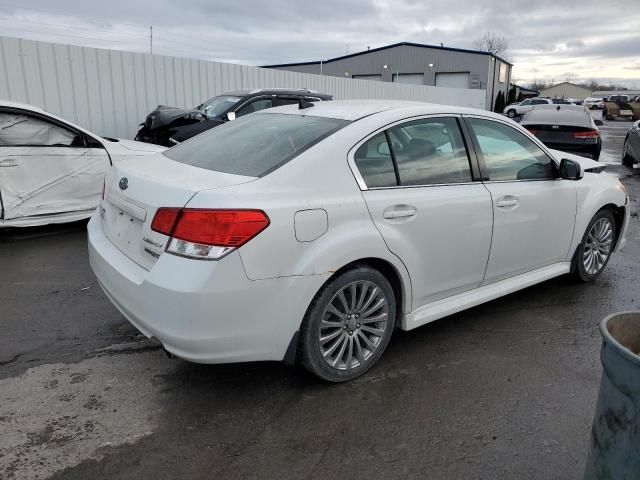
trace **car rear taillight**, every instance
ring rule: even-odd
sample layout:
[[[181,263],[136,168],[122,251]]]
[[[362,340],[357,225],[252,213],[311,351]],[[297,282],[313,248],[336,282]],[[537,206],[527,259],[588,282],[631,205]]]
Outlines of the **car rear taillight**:
[[[262,210],[222,210],[161,208],[156,211],[151,227],[153,230],[171,237],[167,247],[167,252],[192,258],[207,259],[219,259],[248,242],[266,228],[270,222],[268,217]]]
[[[574,134],[574,138],[580,139],[595,138],[599,137],[599,131],[597,130],[590,130],[592,131],[575,132]]]

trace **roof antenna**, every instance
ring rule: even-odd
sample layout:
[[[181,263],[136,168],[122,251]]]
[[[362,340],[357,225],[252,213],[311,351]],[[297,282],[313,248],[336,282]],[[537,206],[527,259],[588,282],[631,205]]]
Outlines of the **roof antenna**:
[[[298,108],[300,109],[304,109],[309,108],[314,106],[314,103],[311,102],[306,99],[301,97],[301,98],[298,99]]]

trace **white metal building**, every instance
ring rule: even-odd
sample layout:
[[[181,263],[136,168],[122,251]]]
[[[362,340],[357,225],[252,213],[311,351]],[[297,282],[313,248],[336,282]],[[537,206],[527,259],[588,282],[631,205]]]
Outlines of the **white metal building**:
[[[540,91],[540,96],[554,98],[570,98],[579,100],[583,100],[591,96],[593,92],[589,89],[569,82],[562,82]]]

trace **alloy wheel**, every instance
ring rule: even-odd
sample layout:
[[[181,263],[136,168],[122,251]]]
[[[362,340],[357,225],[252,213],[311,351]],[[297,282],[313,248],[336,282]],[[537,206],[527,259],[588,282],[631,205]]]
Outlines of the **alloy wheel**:
[[[325,309],[320,322],[319,335],[319,345],[322,356],[327,364],[336,369],[349,371],[366,363],[378,348],[382,341],[388,326],[389,303],[382,289],[370,281],[361,280],[352,282],[339,290],[333,297]]]
[[[589,232],[585,241],[583,251],[583,263],[585,271],[590,275],[595,275],[604,267],[610,255],[613,243],[613,225],[608,218],[600,218],[594,223]]]

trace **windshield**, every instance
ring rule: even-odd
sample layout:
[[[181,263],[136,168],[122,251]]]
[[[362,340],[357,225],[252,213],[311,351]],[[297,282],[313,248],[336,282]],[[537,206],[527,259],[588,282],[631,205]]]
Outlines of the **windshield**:
[[[208,118],[219,117],[228,110],[240,101],[243,97],[224,95],[220,96],[208,100],[198,107],[198,110],[202,111]]]
[[[296,115],[255,113],[224,124],[199,135],[172,148],[162,154],[178,162],[210,170],[237,175],[261,177],[280,167],[301,153],[351,122],[338,119]]]

